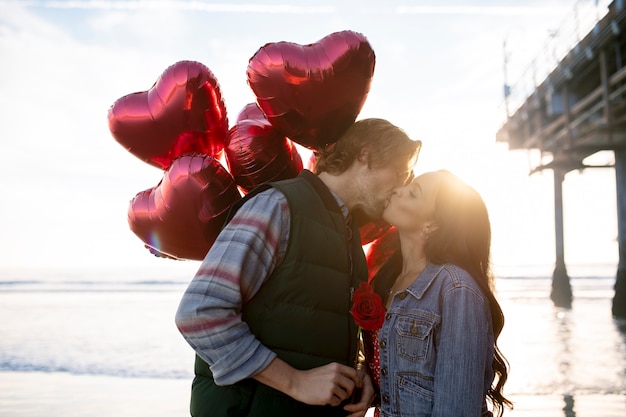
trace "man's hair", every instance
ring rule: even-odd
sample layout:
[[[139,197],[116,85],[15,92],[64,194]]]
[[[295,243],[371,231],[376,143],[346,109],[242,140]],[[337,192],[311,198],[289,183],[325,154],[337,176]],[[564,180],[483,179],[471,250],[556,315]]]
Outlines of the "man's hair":
[[[327,145],[325,149],[316,152],[315,173],[326,172],[335,175],[345,172],[365,149],[366,150],[368,166],[378,168],[391,164],[407,163],[405,167],[412,167],[415,163],[421,147],[421,140],[411,140],[403,130],[386,120],[377,118],[368,118],[356,122],[334,143]]]

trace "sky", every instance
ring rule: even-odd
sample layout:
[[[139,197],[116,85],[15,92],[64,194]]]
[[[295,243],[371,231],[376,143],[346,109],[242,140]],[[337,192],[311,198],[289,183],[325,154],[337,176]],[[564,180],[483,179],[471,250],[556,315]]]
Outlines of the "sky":
[[[557,47],[548,43],[577,9],[586,17],[603,14],[609,1],[542,0],[515,1],[477,0],[355,0],[302,2],[283,0],[197,1],[4,1],[0,1],[0,268],[117,267],[197,268],[198,262],[161,259],[150,254],[126,222],[129,203],[136,194],[157,185],[164,172],[143,162],[116,143],[108,128],[107,111],[116,100],[130,93],[148,90],[166,68],[181,60],[198,61],[210,68],[220,84],[231,126],[241,108],[256,99],[245,78],[248,61],[264,44],[284,41],[304,45],[313,43],[336,31],[351,30],[364,34],[377,56],[370,92],[358,118],[382,117],[401,127],[413,138],[424,142],[415,173],[446,167],[482,193],[491,215],[493,238],[492,254],[495,271],[510,271],[510,267],[539,266],[544,274],[551,274],[555,259],[553,178],[551,170],[529,175],[541,156],[535,151],[510,151],[505,143],[496,143],[496,133],[506,119],[503,84],[513,84],[528,71],[533,58],[551,56]],[[615,180],[613,168],[568,172],[564,184],[565,259],[569,269],[585,264],[618,266]],[[592,156],[594,164],[612,163],[614,157],[608,151]]]

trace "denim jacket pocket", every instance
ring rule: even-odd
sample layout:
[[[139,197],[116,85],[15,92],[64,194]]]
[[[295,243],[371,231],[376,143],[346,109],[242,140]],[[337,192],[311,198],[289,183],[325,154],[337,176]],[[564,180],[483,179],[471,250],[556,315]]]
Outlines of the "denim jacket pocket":
[[[395,330],[397,333],[397,351],[400,356],[411,361],[423,360],[427,356],[434,324],[434,320],[419,316],[414,316],[410,315],[399,318],[395,326]]]
[[[420,416],[431,415],[434,401],[434,380],[418,373],[410,373],[403,373],[398,375],[396,380],[397,386],[396,406],[400,416]]]

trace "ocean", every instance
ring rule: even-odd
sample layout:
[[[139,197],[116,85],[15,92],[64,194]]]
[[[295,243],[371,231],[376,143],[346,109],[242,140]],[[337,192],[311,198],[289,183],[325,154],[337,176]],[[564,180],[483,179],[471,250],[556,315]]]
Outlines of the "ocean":
[[[174,316],[179,300],[198,264],[171,262],[167,268],[144,270],[125,268],[108,269],[0,270],[0,417],[67,416],[157,416],[188,415],[189,387],[193,374],[194,353],[175,328]],[[519,416],[611,417],[626,416],[626,323],[611,316],[615,266],[586,266],[569,272],[573,294],[572,309],[555,308],[550,299],[551,267],[509,268],[497,278],[497,294],[505,314],[506,323],[498,344],[512,367],[504,392],[516,402],[516,409],[504,415]]]

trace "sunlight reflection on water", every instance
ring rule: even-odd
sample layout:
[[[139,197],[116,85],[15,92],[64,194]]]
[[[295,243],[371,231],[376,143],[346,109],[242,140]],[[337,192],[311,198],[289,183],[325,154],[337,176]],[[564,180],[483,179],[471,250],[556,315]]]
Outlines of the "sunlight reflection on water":
[[[511,370],[506,387],[507,392],[515,395],[542,394],[572,395],[577,394],[626,394],[626,335],[620,328],[622,323],[611,316],[611,308],[614,278],[572,278],[573,304],[571,309],[556,308],[549,298],[551,279],[502,278],[497,282],[498,294],[505,316],[506,323],[498,344],[510,362]]]

